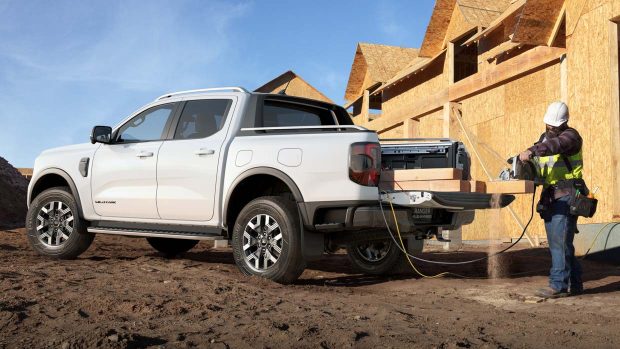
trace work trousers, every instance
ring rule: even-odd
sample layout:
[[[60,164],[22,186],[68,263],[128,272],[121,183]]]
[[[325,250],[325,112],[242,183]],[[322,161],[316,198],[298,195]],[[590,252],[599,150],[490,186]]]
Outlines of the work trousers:
[[[577,217],[569,214],[569,207],[570,195],[553,200],[550,208],[546,211],[543,217],[545,222],[545,226],[549,248],[552,259],[552,267],[550,271],[549,282],[549,286],[554,289],[560,291],[566,291],[570,288],[575,291],[582,290],[583,286],[581,277],[582,271],[579,263],[575,256],[575,251],[573,243],[575,233],[577,230]]]

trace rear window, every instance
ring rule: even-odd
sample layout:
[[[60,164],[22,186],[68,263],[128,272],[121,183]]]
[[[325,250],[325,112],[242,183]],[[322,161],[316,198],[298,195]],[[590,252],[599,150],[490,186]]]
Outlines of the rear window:
[[[262,124],[258,127],[286,127],[309,126],[329,126],[336,125],[333,114],[330,110],[308,106],[276,101],[271,101],[267,100],[264,104],[262,114]]]

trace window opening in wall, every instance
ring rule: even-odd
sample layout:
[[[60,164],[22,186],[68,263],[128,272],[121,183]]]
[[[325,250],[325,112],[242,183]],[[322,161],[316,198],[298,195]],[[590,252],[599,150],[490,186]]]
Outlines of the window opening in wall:
[[[473,43],[468,46],[462,45],[477,32],[473,31],[454,42],[453,61],[454,66],[453,69],[453,81],[456,82],[461,80],[478,72],[478,43]]]

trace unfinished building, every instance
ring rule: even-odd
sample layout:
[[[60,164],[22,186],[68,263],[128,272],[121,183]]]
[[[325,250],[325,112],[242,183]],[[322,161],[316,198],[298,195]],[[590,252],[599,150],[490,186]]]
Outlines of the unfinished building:
[[[256,89],[255,92],[268,93],[278,93],[285,91],[287,95],[309,98],[324,101],[330,103],[334,102],[291,70],[290,70],[283,73]]]
[[[584,139],[585,180],[592,189],[598,188],[599,210],[593,219],[580,219],[580,229],[590,224],[612,222],[620,217],[620,125],[618,54],[618,22],[620,18],[620,0],[437,0],[419,54],[392,76],[378,86],[369,83],[359,84],[360,76],[352,70],[345,98],[351,103],[361,101],[360,110],[381,110],[373,118],[363,113],[355,114],[354,120],[358,124],[377,131],[381,138],[447,137],[460,140],[479,156],[472,155],[472,177],[487,181],[496,176],[505,165],[506,159],[525,149],[538,139],[544,128],[542,118],[548,104],[558,100],[566,101],[572,111],[570,125],[579,130]],[[488,238],[489,227],[499,231],[502,238],[515,237],[522,231],[507,211],[501,213],[502,219],[490,218],[488,213],[480,213],[474,223],[463,228],[463,239],[477,240]],[[513,205],[516,217],[523,221],[530,216],[531,197],[525,195]],[[545,236],[541,220],[535,219],[531,228],[532,235]]]

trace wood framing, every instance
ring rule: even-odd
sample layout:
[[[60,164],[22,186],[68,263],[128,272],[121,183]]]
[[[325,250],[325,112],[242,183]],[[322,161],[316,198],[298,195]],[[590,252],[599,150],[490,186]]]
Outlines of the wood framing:
[[[583,139],[584,177],[591,189],[599,187],[597,196],[599,203],[597,215],[589,219],[580,219],[580,224],[603,223],[620,220],[620,89],[618,21],[620,17],[620,0],[511,0],[494,2],[485,0],[438,0],[429,25],[418,57],[370,91],[371,104],[380,101],[383,114],[370,121],[356,119],[361,125],[377,131],[382,138],[416,137],[429,138],[449,137],[464,143],[471,157],[469,190],[480,192],[531,192],[531,183],[494,183],[500,171],[507,167],[506,160],[531,146],[544,130],[543,116],[550,103],[561,100],[568,104],[570,112],[570,125],[579,131]],[[517,195],[515,202],[495,216],[480,211],[473,223],[463,228],[464,239],[486,239],[490,222],[499,224],[504,238],[518,236],[530,211],[529,195]],[[454,82],[453,52],[469,45],[467,67],[472,67],[472,57],[477,49],[477,71],[465,71],[463,80]],[[530,226],[528,240],[532,243],[545,236],[543,222],[535,219]],[[453,38],[463,37],[475,24],[480,32],[463,43]]]
[[[330,103],[334,102],[316,88],[292,71],[290,70],[283,73],[266,83],[256,89],[255,92],[270,93],[278,93],[281,91],[285,90],[287,95],[309,98],[324,101]]]
[[[562,48],[544,47],[540,46],[533,49],[509,61],[464,79],[445,89],[423,100],[418,101],[410,106],[384,117],[372,121],[362,126],[376,130],[380,133],[409,118],[418,118],[426,114],[442,109],[446,103],[459,101],[520,76],[550,64],[559,62],[561,56],[566,50]]]
[[[616,219],[620,218],[620,67],[619,52],[620,48],[619,41],[619,26],[617,22],[611,21],[609,25],[610,64],[610,77],[611,81],[610,90],[610,114],[611,136],[610,142],[612,146],[612,165],[614,169],[614,174],[612,186],[614,199],[613,204],[613,218]]]

